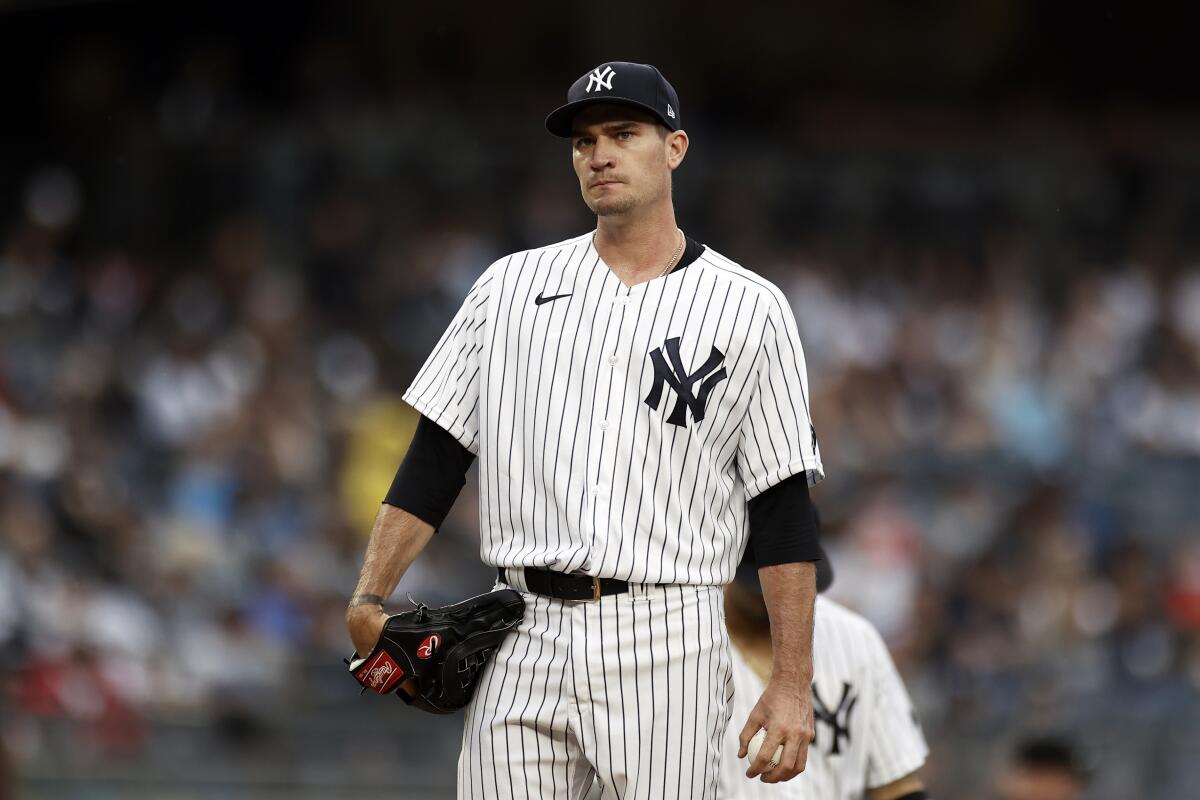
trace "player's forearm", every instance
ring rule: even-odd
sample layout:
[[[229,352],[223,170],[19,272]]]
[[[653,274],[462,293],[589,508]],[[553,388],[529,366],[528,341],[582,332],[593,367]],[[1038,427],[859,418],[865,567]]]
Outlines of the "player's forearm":
[[[371,595],[388,598],[395,589],[404,574],[427,544],[435,530],[433,526],[404,510],[385,503],[381,505],[370,536],[363,565],[354,596]]]
[[[809,562],[796,562],[760,568],[758,572],[764,600],[770,620],[773,656],[771,682],[798,687],[807,693],[813,677],[812,651],[813,615],[816,587],[814,563]]]

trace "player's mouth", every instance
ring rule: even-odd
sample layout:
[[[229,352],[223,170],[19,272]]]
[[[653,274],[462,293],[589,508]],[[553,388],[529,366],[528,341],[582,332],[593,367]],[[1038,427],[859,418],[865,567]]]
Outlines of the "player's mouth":
[[[621,183],[621,181],[611,180],[602,180],[591,183],[591,187],[594,188],[601,187]]]

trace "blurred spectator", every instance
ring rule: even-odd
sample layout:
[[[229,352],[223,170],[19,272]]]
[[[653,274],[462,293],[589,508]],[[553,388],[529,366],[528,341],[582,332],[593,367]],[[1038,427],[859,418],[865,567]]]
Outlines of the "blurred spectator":
[[[220,612],[215,625],[189,626],[181,634],[177,651],[172,653],[166,665],[166,678],[175,696],[188,703],[199,703],[208,709],[220,734],[236,741],[257,736],[269,726],[268,719],[278,708],[288,676],[286,652],[281,645],[252,627],[243,612],[235,608],[227,608]]]
[[[98,751],[107,759],[115,755],[133,756],[139,753],[146,731],[141,719],[94,652],[84,648],[76,648],[55,659],[34,659],[27,664],[18,679],[16,691],[18,708],[33,717],[62,719],[71,722],[70,741],[66,744],[73,749],[75,758],[86,758],[86,753]]]

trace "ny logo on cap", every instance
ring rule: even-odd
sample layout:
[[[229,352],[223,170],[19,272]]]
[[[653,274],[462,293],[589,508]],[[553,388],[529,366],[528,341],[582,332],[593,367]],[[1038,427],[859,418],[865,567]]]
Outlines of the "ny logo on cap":
[[[605,65],[602,71],[600,67],[595,68],[588,76],[588,84],[585,91],[588,92],[597,91],[601,89],[612,90],[612,80],[615,74],[611,66]]]

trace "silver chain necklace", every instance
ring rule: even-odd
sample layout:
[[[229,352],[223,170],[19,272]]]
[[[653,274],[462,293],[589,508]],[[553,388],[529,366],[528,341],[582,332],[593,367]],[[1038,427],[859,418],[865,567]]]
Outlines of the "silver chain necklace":
[[[685,245],[686,240],[682,230],[677,228],[680,238],[679,243],[674,253],[664,269],[656,278],[660,278],[666,275],[673,269],[681,255]]]
[[[671,258],[661,272],[651,280],[660,278],[668,274],[674,267],[681,256],[686,244],[686,238],[682,230],[677,228],[679,236],[679,243]],[[592,244],[595,249],[595,239],[596,233],[594,232],[592,236]]]

